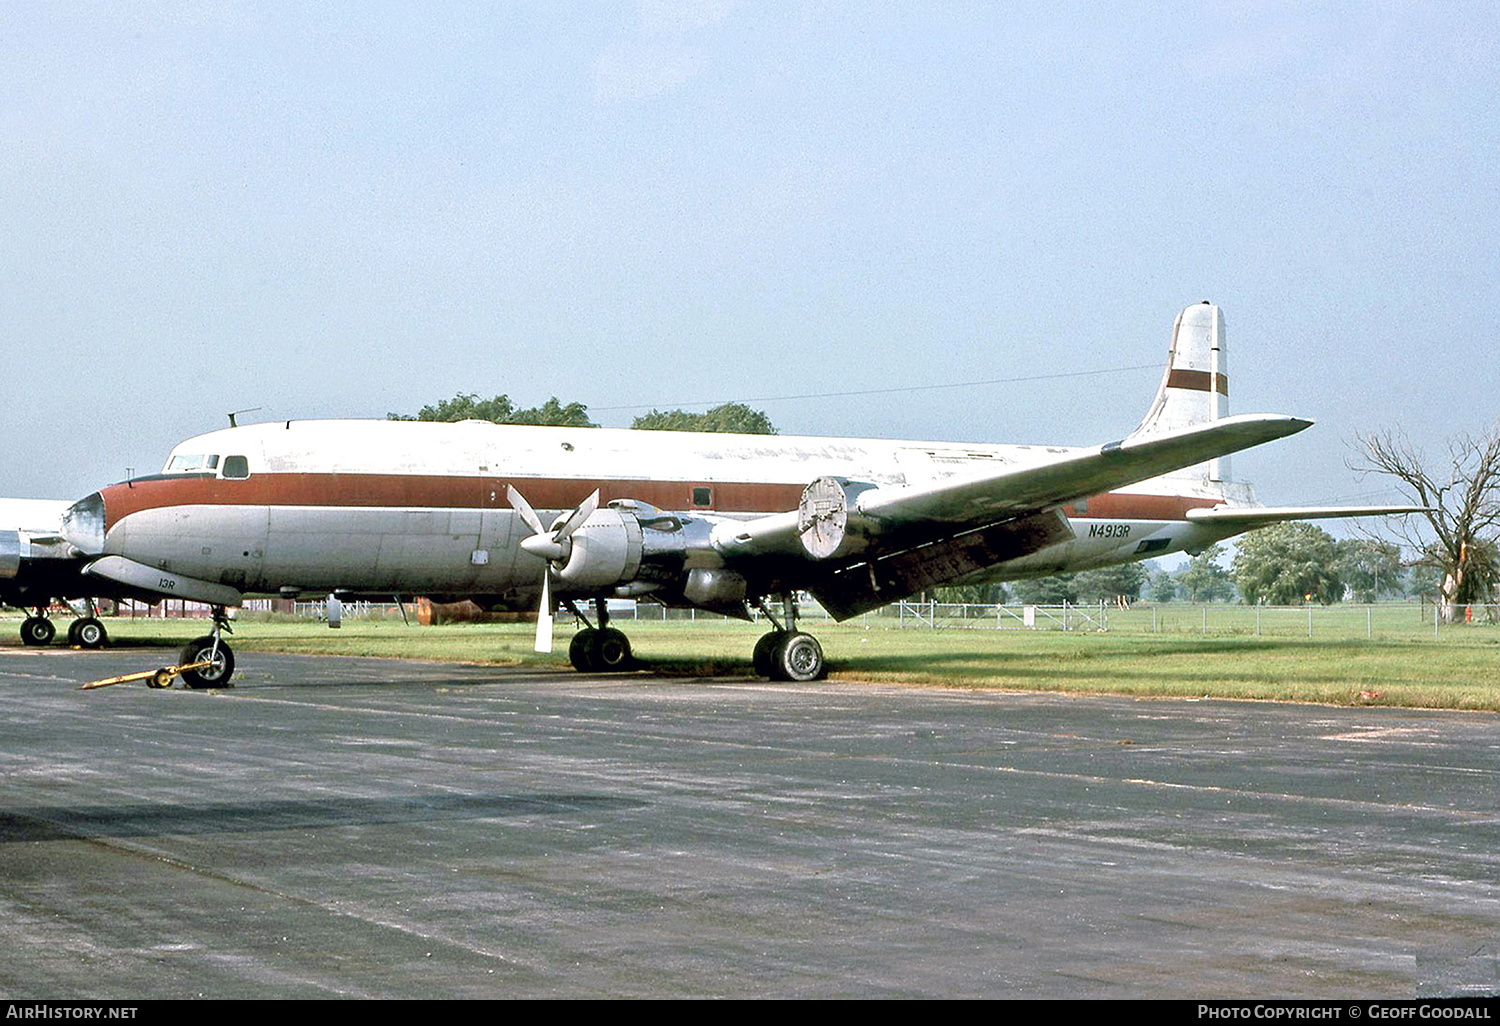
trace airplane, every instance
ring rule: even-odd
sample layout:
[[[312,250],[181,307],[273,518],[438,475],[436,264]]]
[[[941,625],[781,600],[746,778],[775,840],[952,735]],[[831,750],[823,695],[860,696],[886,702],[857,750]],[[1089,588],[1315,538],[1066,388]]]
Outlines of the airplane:
[[[633,665],[629,638],[609,624],[608,599],[639,597],[751,619],[758,608],[774,627],[752,651],[755,672],[775,680],[808,681],[825,675],[825,657],[817,638],[799,629],[797,595],[805,592],[840,621],[940,584],[1048,575],[1204,548],[1245,531],[1287,520],[1415,512],[1415,507],[1264,507],[1229,472],[1228,454],[1305,430],[1311,421],[1275,414],[1229,415],[1224,315],[1207,301],[1179,313],[1157,396],[1140,424],[1123,439],[1086,447],[690,433],[404,421],[292,420],[230,427],[191,438],[172,449],[161,473],[106,487],[72,505],[63,516],[63,535],[88,559],[83,574],[126,589],[205,602],[214,609],[214,630],[183,649],[183,664],[207,664],[183,675],[188,687],[224,687],[234,672],[233,653],[222,638],[226,615],[248,593],[336,593],[353,597],[423,594],[441,602],[468,598],[489,609],[538,609],[536,650],[551,651],[553,612],[560,603],[584,625],[569,645],[570,662],[581,671],[614,671]],[[593,603],[597,627],[578,606]]]
[[[97,597],[117,597],[117,590],[107,580],[83,578],[82,571],[87,562],[64,539],[61,532],[62,517],[71,504],[68,500],[6,499],[0,499],[0,523],[15,526],[0,529],[0,604],[35,611],[22,622],[20,632],[23,643],[30,646],[45,646],[53,640],[56,628],[46,612],[54,599],[61,598],[81,614],[68,628],[68,643],[87,649],[100,648],[108,641],[107,630],[98,616],[93,600]]]

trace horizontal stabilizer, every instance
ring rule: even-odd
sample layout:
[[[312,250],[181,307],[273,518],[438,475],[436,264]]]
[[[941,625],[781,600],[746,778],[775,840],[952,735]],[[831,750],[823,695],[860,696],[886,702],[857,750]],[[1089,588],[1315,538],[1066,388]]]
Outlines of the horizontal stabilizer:
[[[1430,508],[1413,506],[1277,507],[1226,507],[1220,506],[1207,509],[1190,509],[1186,515],[1190,522],[1212,526],[1234,527],[1245,530],[1277,523],[1304,520],[1396,515],[1428,512]]]

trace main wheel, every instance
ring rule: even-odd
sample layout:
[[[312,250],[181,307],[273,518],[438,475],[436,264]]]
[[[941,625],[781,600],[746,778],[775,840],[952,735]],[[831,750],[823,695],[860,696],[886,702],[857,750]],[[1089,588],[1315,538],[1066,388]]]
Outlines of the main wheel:
[[[212,660],[212,664],[199,670],[187,670],[180,675],[187,688],[204,689],[227,687],[234,671],[234,656],[229,646],[220,639],[215,655],[214,648],[215,639],[209,635],[192,640],[182,651],[180,658],[183,665]]]
[[[96,649],[102,647],[107,641],[107,632],[102,622],[92,616],[73,621],[68,630],[68,640],[70,645],[74,645],[85,649]]]
[[[569,659],[574,668],[581,672],[591,672],[596,668],[593,664],[592,648],[594,637],[598,632],[592,627],[586,627],[575,634],[569,645]]]
[[[627,636],[617,629],[603,628],[597,631],[591,645],[591,661],[595,670],[602,672],[619,672],[629,668],[632,661],[632,651]]]
[[[785,634],[781,641],[772,648],[772,679],[796,682],[806,682],[821,678],[826,670],[821,646],[813,636],[800,632]]]
[[[21,627],[21,636],[24,644],[31,646],[44,646],[50,644],[55,634],[55,628],[51,621],[45,617],[33,616],[25,619]]]
[[[774,668],[773,653],[776,646],[786,639],[787,632],[776,630],[761,637],[754,647],[752,659],[754,671],[760,677],[772,677]]]

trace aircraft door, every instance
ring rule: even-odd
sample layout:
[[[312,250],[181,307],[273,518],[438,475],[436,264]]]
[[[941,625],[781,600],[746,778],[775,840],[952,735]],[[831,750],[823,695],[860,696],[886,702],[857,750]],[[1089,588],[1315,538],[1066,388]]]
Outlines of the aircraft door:
[[[511,577],[516,551],[515,526],[517,519],[507,500],[505,482],[492,476],[483,476],[481,480],[481,518],[479,536],[474,556],[476,563],[476,587],[482,590],[501,590],[508,586]]]

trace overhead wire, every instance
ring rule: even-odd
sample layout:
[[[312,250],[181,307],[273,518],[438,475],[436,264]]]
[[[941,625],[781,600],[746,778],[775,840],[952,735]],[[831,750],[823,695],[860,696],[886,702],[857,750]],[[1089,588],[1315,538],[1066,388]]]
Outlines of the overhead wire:
[[[742,404],[868,396],[987,386],[1093,376],[1161,368],[1160,362],[1147,364],[973,381],[815,393],[723,399],[707,401],[675,402],[597,407],[589,406],[590,412],[614,412],[668,408],[711,407],[733,403]]]

